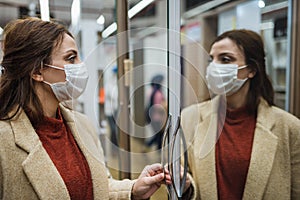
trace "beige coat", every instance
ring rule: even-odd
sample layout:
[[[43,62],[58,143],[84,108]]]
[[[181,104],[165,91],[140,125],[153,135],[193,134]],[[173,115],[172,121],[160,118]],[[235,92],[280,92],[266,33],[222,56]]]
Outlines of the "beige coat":
[[[258,109],[258,114],[249,169],[245,186],[243,197],[244,200],[277,200],[300,199],[300,120],[288,113],[275,107],[271,107],[262,99]],[[214,146],[216,142],[217,112],[219,101],[218,97],[210,101],[190,106],[182,111],[182,125],[183,131],[187,138],[188,146],[190,171],[193,177],[193,181],[196,185],[196,199],[209,200],[217,200],[217,189],[215,165],[215,150]]]
[[[46,199],[65,200],[70,199],[65,183],[57,170],[43,146],[24,111],[21,111],[19,117],[13,119],[8,121],[0,121],[0,199],[11,200],[23,199],[26,200]],[[104,162],[104,158],[102,148],[92,125],[84,115],[61,106],[61,110],[63,117],[66,121],[72,132],[76,141],[87,160],[91,171],[93,185],[94,199],[130,199],[132,186],[134,182],[129,180],[119,181],[112,179],[109,174]]]

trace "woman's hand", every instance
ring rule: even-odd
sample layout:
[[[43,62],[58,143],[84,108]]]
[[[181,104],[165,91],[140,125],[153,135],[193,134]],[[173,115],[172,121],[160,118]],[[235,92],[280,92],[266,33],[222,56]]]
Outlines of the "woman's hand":
[[[160,187],[162,183],[164,183],[165,178],[161,164],[157,163],[158,164],[154,164],[146,166],[141,173],[139,177],[133,186],[132,191],[132,199],[136,200],[143,199],[147,199],[151,197]],[[166,175],[167,182],[169,182],[171,177],[167,176]]]
[[[184,193],[190,188],[191,184],[191,179],[190,181],[189,176],[186,176],[186,181],[185,186],[183,192]],[[184,170],[182,166],[181,167],[181,177],[180,175],[181,179],[183,178]]]
[[[172,183],[169,171],[167,165],[165,167],[166,183],[168,184],[172,184]],[[186,180],[185,185],[183,191],[184,194],[190,187],[191,185],[191,179],[190,181],[189,176],[186,176]],[[181,180],[182,180],[184,172],[184,169],[182,165],[181,167],[180,176]]]

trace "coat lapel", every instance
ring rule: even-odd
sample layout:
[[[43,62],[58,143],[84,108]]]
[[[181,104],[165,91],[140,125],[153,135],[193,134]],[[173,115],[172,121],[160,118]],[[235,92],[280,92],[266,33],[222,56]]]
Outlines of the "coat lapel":
[[[217,187],[215,165],[215,147],[218,137],[218,131],[217,129],[218,121],[219,103],[221,98],[217,97],[212,100],[211,108],[207,108],[207,110],[210,110],[211,114],[207,113],[208,114],[203,120],[197,127],[195,134],[199,133],[195,140],[195,145],[200,147],[199,152],[196,148],[196,157],[198,158],[199,162],[197,171],[199,172],[199,179],[198,181],[201,195],[201,199],[207,199],[216,200],[218,199],[217,194]],[[204,132],[205,129],[208,132]]]
[[[251,158],[246,182],[245,187],[243,199],[245,200],[256,199],[263,199],[263,195],[272,169],[273,163],[277,149],[278,139],[271,131],[272,128],[275,123],[270,117],[266,117],[269,115],[269,107],[265,101],[261,99],[261,102],[258,109],[258,113],[256,126],[253,144]]]
[[[15,143],[28,154],[22,165],[25,173],[30,182],[40,199],[70,199],[67,189],[59,173],[41,143],[31,124],[24,111],[20,111],[20,114],[18,118],[11,121],[12,127],[15,137]]]
[[[202,140],[201,142],[201,137],[197,137],[195,141],[195,146],[200,146],[200,151],[199,148],[194,149],[197,160],[198,163],[196,163],[197,169],[196,169],[199,176],[196,178],[198,178],[197,182],[199,183],[199,188],[201,196],[201,199],[204,199],[217,200],[217,186],[216,181],[215,160],[215,154],[214,143],[213,138],[206,135],[204,139],[205,140],[203,144],[200,144],[204,141]],[[196,131],[199,133],[203,132],[203,130],[209,130],[206,128],[210,125],[205,122],[203,123],[197,127]],[[204,144],[209,144],[207,145],[202,145]]]
[[[66,121],[68,126],[73,134],[76,141],[88,162],[91,173],[93,184],[94,199],[108,199],[108,179],[107,170],[104,162],[104,158],[102,150],[100,143],[96,135],[94,135],[96,138],[92,136],[95,132],[92,124],[85,124],[82,122],[86,120],[80,120],[76,118],[73,112],[61,106],[62,115]]]

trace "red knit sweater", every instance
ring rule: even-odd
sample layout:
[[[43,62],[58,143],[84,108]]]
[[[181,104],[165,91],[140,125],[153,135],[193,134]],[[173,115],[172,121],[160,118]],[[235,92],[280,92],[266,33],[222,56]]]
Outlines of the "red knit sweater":
[[[57,169],[64,181],[69,192],[70,196],[72,200],[93,200],[93,188],[92,184],[91,173],[87,162],[84,156],[78,146],[69,128],[65,124],[60,113],[59,108],[57,114],[57,119],[51,118],[45,118],[43,123],[35,127],[37,133],[43,145]]]
[[[218,193],[218,200],[238,200],[242,199],[251,156],[252,146],[254,136],[254,132],[256,121],[256,114],[248,114],[246,107],[231,111],[227,110],[223,129],[218,141],[216,145],[216,151],[215,155],[216,159],[216,170]]]

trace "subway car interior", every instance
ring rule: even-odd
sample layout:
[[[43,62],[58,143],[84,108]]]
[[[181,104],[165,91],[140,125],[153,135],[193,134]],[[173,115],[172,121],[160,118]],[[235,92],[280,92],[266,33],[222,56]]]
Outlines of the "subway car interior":
[[[300,26],[299,22],[300,2],[296,0],[158,0],[23,0],[0,0],[0,33],[2,38],[3,29],[8,22],[14,19],[30,17],[37,17],[46,20],[54,19],[66,26],[76,39],[81,58],[86,64],[88,68],[89,78],[85,91],[76,101],[72,108],[87,115],[95,127],[102,145],[105,157],[105,161],[115,179],[136,178],[145,165],[163,162],[165,148],[161,146],[161,137],[157,139],[156,134],[161,134],[158,128],[149,123],[148,112],[149,105],[153,100],[151,93],[154,88],[161,91],[162,109],[161,117],[166,121],[168,112],[172,114],[174,124],[182,109],[192,104],[199,103],[211,98],[205,79],[205,72],[209,59],[209,49],[211,44],[218,35],[228,30],[237,29],[249,29],[259,33],[262,37],[265,45],[267,73],[271,79],[275,92],[274,101],[276,106],[291,113],[300,118],[300,61],[298,53],[300,49]],[[167,190],[162,187],[150,199],[167,199],[168,195]],[[4,53],[0,50],[0,61]]]

